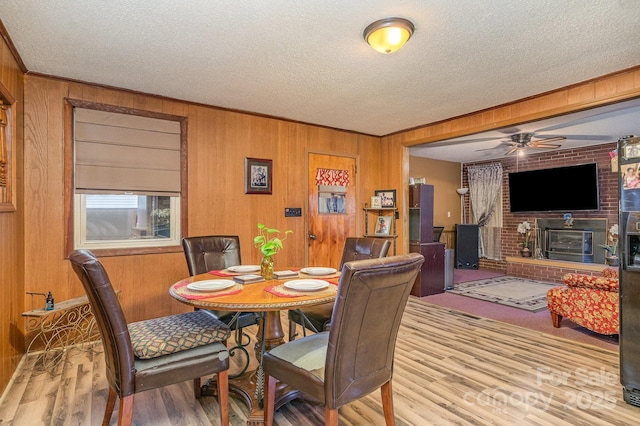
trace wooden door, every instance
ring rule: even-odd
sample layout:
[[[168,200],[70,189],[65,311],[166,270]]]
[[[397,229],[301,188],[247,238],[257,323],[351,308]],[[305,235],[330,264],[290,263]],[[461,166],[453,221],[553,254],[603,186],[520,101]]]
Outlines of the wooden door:
[[[356,236],[356,158],[348,157],[310,153],[308,159],[308,186],[309,190],[308,199],[308,219],[307,252],[308,266],[330,266],[335,268],[339,267],[345,240],[349,236]],[[349,172],[349,183],[346,187],[346,192],[336,194],[340,201],[340,207],[327,210],[323,203],[329,203],[335,206],[329,199],[333,194],[325,187],[319,187],[316,182],[317,169],[345,170]],[[319,199],[324,205],[319,207]]]

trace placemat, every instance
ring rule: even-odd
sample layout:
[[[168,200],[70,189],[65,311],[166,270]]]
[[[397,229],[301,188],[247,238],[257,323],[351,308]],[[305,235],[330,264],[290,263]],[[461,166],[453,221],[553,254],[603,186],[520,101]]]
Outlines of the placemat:
[[[284,286],[284,284],[273,286],[266,287],[264,290],[279,297],[295,297],[308,296],[311,294],[315,296],[319,295],[323,296],[327,296],[332,295],[337,293],[337,285],[327,280],[331,284],[327,289],[320,291],[299,291],[290,289]]]
[[[175,292],[180,296],[190,300],[206,299],[225,296],[236,294],[240,293],[243,289],[243,284],[236,283],[233,287],[218,291],[205,292],[201,291],[194,291],[187,288],[187,285],[190,283],[184,282],[186,283],[176,284],[174,288]]]
[[[334,278],[339,278],[341,273],[339,271],[337,272],[332,274],[324,275],[320,275],[306,274],[302,272],[299,272],[299,274],[300,278],[311,279],[318,279],[325,280],[329,281],[329,279]]]

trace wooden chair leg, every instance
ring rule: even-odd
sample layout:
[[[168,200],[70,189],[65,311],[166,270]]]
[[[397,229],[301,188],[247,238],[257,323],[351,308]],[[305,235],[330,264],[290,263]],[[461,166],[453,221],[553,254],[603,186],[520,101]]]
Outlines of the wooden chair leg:
[[[275,407],[274,408],[275,400],[275,394],[276,384],[277,380],[269,375],[265,375],[264,380],[264,421],[265,426],[272,426],[273,424],[274,415]]]
[[[395,425],[395,420],[393,403],[392,384],[391,379],[381,387],[381,396],[384,416],[386,425],[391,426]]]
[[[228,370],[224,370],[217,373],[217,386],[218,400],[220,408],[220,418],[222,426],[227,426],[229,423],[229,389],[228,374]]]
[[[325,425],[328,426],[338,426],[338,422],[339,416],[338,409],[331,409],[327,407],[325,407]]]
[[[193,380],[194,391],[194,395],[196,399],[199,399],[201,396],[201,379],[199,378],[197,378]]]
[[[108,426],[114,410],[117,396],[116,392],[109,386],[109,391],[102,426]]]
[[[130,426],[132,422],[133,409],[134,401],[134,394],[131,394],[120,399],[119,410],[118,422],[118,426]]]
[[[562,316],[554,312],[550,311],[551,318],[553,327],[556,328],[560,328],[561,320],[562,320]]]
[[[291,341],[295,340],[297,330],[297,326],[295,322],[291,320],[289,320],[289,341]]]

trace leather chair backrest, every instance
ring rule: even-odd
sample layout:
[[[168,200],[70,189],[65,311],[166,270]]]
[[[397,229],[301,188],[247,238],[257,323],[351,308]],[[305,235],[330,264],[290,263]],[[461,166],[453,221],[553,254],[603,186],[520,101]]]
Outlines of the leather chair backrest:
[[[239,236],[229,236],[213,235],[211,236],[200,236],[183,238],[182,243],[185,254],[189,272],[191,276],[208,272],[212,270],[219,270],[241,264],[241,258]]]
[[[414,253],[404,255],[360,261],[348,262],[343,266],[329,334],[325,370],[325,402],[329,408],[337,408],[377,389],[391,379],[396,339],[400,323],[409,295],[424,259],[422,255]]]
[[[104,348],[107,379],[120,398],[135,393],[135,387],[134,354],[127,324],[118,298],[113,288],[107,273],[99,260],[89,250],[76,250],[69,256],[73,269],[82,282],[102,337]]]
[[[340,270],[345,263],[350,261],[370,259],[386,257],[391,244],[388,239],[380,238],[356,237],[347,237],[346,239],[340,266]]]

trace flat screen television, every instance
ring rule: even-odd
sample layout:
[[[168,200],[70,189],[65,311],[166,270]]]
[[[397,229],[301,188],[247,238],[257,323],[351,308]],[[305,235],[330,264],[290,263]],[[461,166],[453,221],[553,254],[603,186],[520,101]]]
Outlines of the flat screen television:
[[[599,210],[599,193],[597,163],[586,164],[511,173],[508,175],[510,208],[511,213],[526,212],[558,211],[569,212],[583,210]]]

